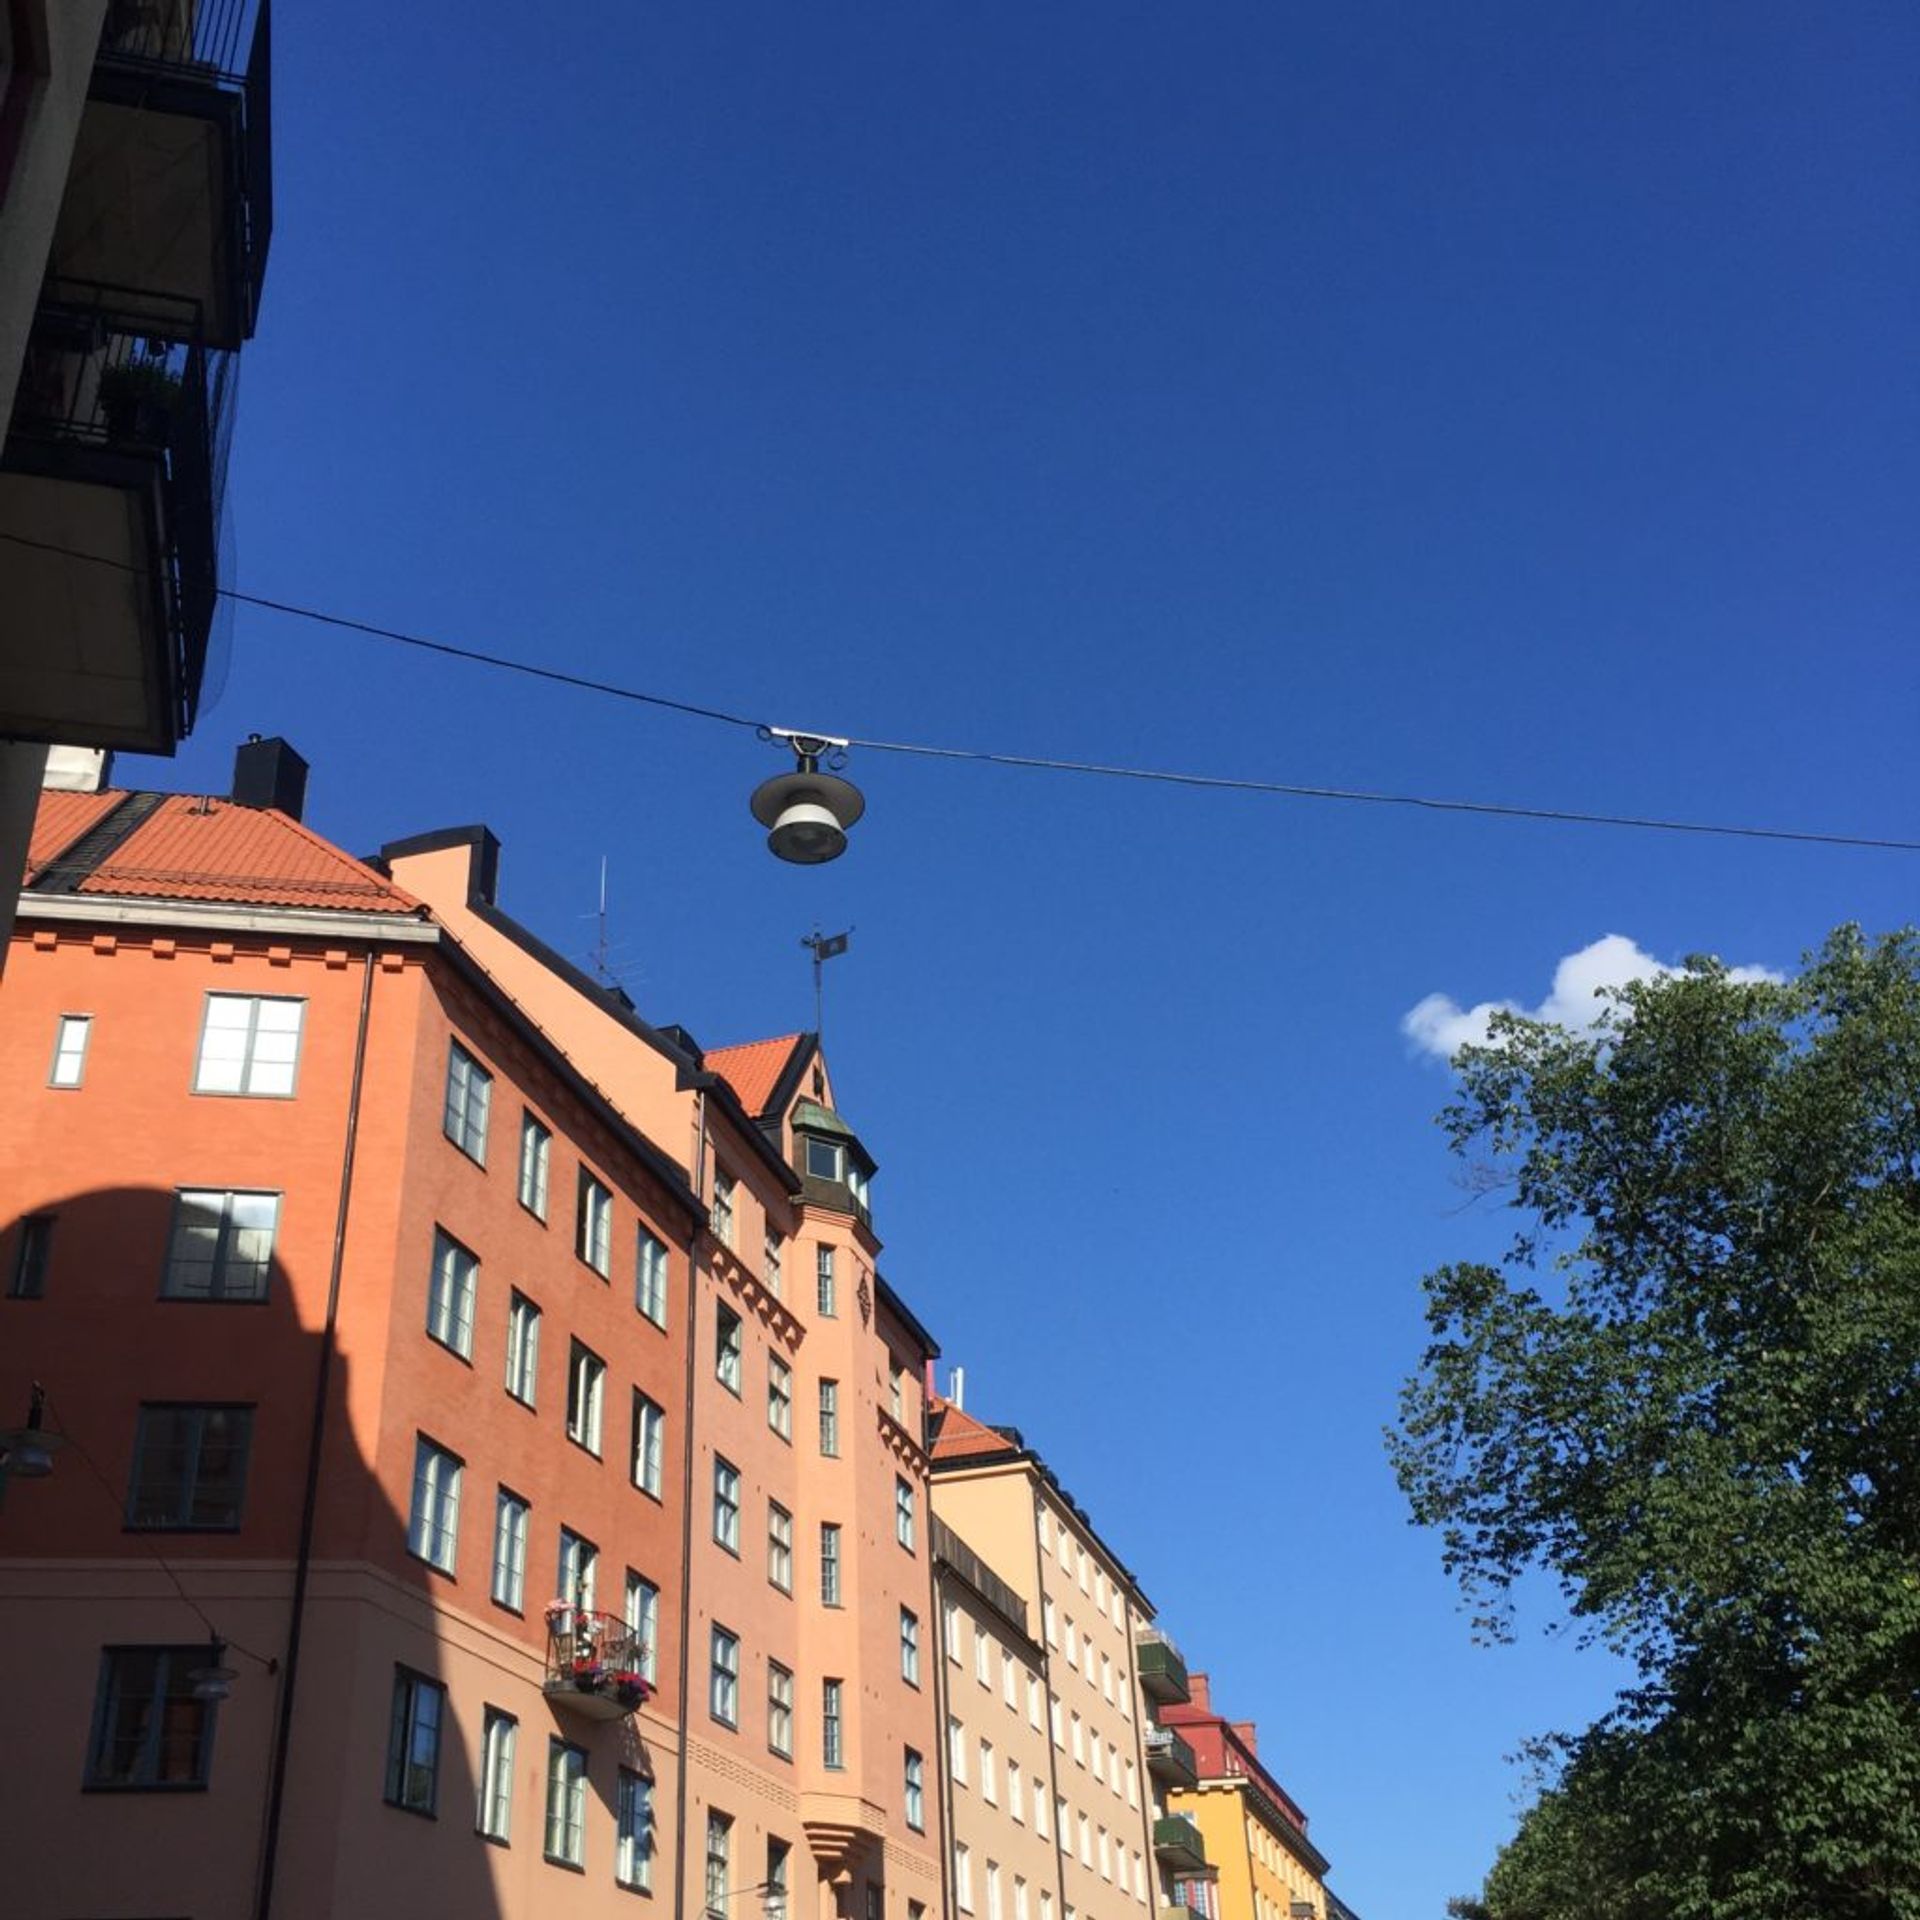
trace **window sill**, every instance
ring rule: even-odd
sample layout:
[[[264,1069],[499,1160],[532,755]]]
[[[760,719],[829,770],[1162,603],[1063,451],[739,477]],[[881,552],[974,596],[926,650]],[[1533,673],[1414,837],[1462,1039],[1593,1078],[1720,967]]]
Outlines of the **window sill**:
[[[586,1871],[584,1864],[566,1859],[546,1852],[543,1857],[546,1864],[584,1876]]]
[[[145,1793],[172,1794],[203,1792],[208,1791],[208,1781],[172,1782],[118,1782],[87,1780],[82,1783],[82,1792],[110,1794]]]
[[[417,1807],[389,1799],[384,1799],[383,1804],[392,1810],[430,1821],[437,1821],[437,1811],[432,1808]]]

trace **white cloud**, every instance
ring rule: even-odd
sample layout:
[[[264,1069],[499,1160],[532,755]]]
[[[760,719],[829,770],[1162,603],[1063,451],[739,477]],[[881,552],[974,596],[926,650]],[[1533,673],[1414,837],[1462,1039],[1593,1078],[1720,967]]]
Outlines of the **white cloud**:
[[[1445,993],[1430,993],[1404,1015],[1400,1027],[1415,1051],[1450,1062],[1462,1047],[1485,1042],[1494,1012],[1514,1011],[1579,1032],[1594,1027],[1609,1003],[1599,997],[1602,989],[1667,975],[1677,970],[1660,962],[1624,935],[1610,934],[1558,960],[1549,992],[1540,1004],[1529,1009],[1512,1000],[1483,1001],[1465,1009]],[[1779,981],[1783,976],[1762,966],[1741,966],[1729,970],[1734,981]]]

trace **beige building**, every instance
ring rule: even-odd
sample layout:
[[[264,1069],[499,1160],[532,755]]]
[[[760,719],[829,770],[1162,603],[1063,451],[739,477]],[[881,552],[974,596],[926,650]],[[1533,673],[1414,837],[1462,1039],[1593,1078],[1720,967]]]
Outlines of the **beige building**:
[[[1049,1796],[1047,1811],[1061,1920],[1130,1920],[1155,1908],[1154,1836],[1134,1646],[1152,1622],[1152,1609],[1132,1576],[1016,1430],[989,1428],[947,1401],[936,1401],[931,1431],[934,1510],[1037,1619]],[[969,1905],[956,1849],[954,1909],[990,1920],[1017,1920],[1005,1895],[997,1913],[979,1867]],[[963,1791],[955,1782],[955,1842],[960,1841]]]

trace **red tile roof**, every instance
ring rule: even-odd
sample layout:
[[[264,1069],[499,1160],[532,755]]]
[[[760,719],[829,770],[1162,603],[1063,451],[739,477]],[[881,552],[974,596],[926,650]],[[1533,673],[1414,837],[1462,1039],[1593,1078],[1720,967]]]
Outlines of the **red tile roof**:
[[[804,1035],[797,1032],[769,1039],[706,1051],[705,1066],[725,1078],[749,1113],[757,1117],[764,1114],[781,1075]]]
[[[935,1395],[933,1403],[935,1422],[934,1435],[930,1451],[934,1460],[953,1458],[976,1458],[985,1455],[1016,1455],[1022,1450],[1003,1435],[972,1417],[943,1397]]]
[[[174,899],[215,903],[399,914],[418,912],[419,902],[373,870],[281,812],[240,806],[220,798],[169,794],[68,891],[78,895]],[[101,794],[49,793],[43,796],[30,851],[27,885],[46,876],[60,855],[129,795],[112,790]]]

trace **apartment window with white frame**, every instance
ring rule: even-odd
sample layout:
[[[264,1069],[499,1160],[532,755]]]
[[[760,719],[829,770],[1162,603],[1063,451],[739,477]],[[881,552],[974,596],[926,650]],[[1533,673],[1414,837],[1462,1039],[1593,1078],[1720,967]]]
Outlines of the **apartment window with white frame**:
[[[1089,1741],[1091,1750],[1090,1769],[1096,1782],[1105,1785],[1102,1741],[1096,1732]]]
[[[1030,1724],[1036,1732],[1042,1728],[1042,1687],[1038,1675],[1029,1672],[1026,1679],[1027,1715]]]
[[[768,1742],[770,1750],[779,1757],[791,1759],[793,1751],[794,1674],[782,1664],[768,1660]]]
[[[743,1331],[741,1317],[723,1303],[716,1303],[715,1362],[715,1376],[724,1387],[737,1398],[742,1392],[743,1355]]]
[[[290,1097],[295,1091],[305,1000],[209,993],[206,1002],[193,1085],[194,1092],[261,1097]]]
[[[711,1628],[710,1647],[710,1714],[714,1720],[729,1728],[737,1728],[740,1645],[738,1636],[725,1627],[716,1624]]]
[[[552,1133],[530,1110],[523,1109],[517,1176],[517,1196],[520,1205],[545,1224],[548,1216],[550,1164]]]
[[[724,1170],[716,1169],[711,1214],[711,1229],[716,1240],[730,1251],[735,1243],[736,1180]]]
[[[1057,1648],[1060,1644],[1055,1606],[1051,1596],[1044,1596],[1043,1601],[1043,1618],[1045,1639],[1048,1645]]]
[[[570,1351],[566,1431],[569,1439],[596,1457],[602,1453],[603,1406],[606,1370],[605,1363],[581,1342],[573,1340]]]
[[[477,1805],[476,1830],[484,1837],[503,1845],[510,1844],[514,1757],[518,1723],[514,1716],[490,1705],[485,1708],[481,1749],[481,1772]]]
[[[829,1678],[822,1681],[822,1765],[829,1770],[840,1770],[845,1766],[844,1743],[844,1684],[839,1678]]]
[[[1113,1742],[1107,1743],[1108,1766],[1108,1779],[1113,1791],[1117,1794],[1121,1791],[1121,1764],[1119,1750]]]
[[[1013,1886],[1013,1920],[1030,1920],[1030,1913],[1028,1893],[1028,1883],[1024,1876],[1015,1874]]]
[[[530,1407],[536,1406],[539,1341],[541,1310],[528,1298],[516,1290],[510,1294],[506,1358],[506,1390],[511,1397]]]
[[[907,1825],[916,1832],[925,1832],[924,1788],[924,1761],[922,1755],[911,1747],[906,1747],[904,1757],[904,1806]]]
[[[1025,1824],[1025,1805],[1023,1795],[1022,1773],[1018,1762],[1009,1755],[1006,1766],[1007,1804],[1011,1818],[1018,1824]]]
[[[1071,1751],[1075,1763],[1084,1767],[1086,1763],[1085,1758],[1084,1725],[1080,1714],[1075,1710],[1070,1716]]]
[[[1079,1844],[1079,1857],[1083,1866],[1092,1867],[1091,1820],[1085,1812],[1078,1812],[1077,1817]]]
[[[578,1868],[584,1864],[584,1835],[587,1804],[588,1756],[585,1750],[556,1736],[550,1737],[544,1847],[546,1860]]]
[[[1135,1808],[1139,1805],[1135,1764],[1130,1757],[1125,1763],[1125,1789],[1128,1805]]]
[[[165,1299],[222,1302],[258,1302],[267,1299],[281,1196],[277,1193],[218,1189],[181,1189],[177,1191],[160,1296]]]
[[[793,1521],[791,1513],[777,1502],[770,1501],[768,1509],[768,1578],[770,1583],[783,1593],[791,1593],[793,1582]]]
[[[1102,1689],[1104,1698],[1111,1704],[1114,1698],[1113,1666],[1110,1656],[1103,1651],[1100,1656]]]
[[[530,1502],[504,1486],[497,1488],[490,1593],[494,1602],[515,1612],[523,1611],[527,1548],[530,1525]]]
[[[740,1546],[740,1496],[741,1484],[739,1470],[730,1462],[716,1455],[714,1463],[713,1486],[713,1539],[737,1557]]]
[[[1049,1833],[1046,1792],[1041,1778],[1036,1772],[1030,1784],[1031,1796],[1032,1824],[1036,1837],[1043,1841],[1048,1839]]]
[[[919,1619],[911,1610],[902,1605],[900,1609],[900,1662],[902,1679],[917,1688],[920,1683]]]
[[[820,1529],[820,1568],[822,1605],[838,1608],[842,1603],[841,1530],[839,1523],[822,1523]]]
[[[1071,1814],[1066,1798],[1061,1795],[1055,1795],[1055,1817],[1059,1850],[1064,1853],[1071,1853]]]
[[[426,1327],[431,1339],[466,1360],[471,1358],[479,1260],[443,1229],[435,1228]]]
[[[1070,1668],[1078,1670],[1078,1640],[1074,1623],[1071,1617],[1065,1617],[1063,1623],[1065,1657]]]
[[[953,1780],[958,1785],[968,1785],[968,1746],[966,1733],[963,1723],[956,1717],[949,1715],[947,1725],[948,1730],[949,1764]]]
[[[992,1641],[986,1631],[976,1622],[974,1644],[974,1671],[976,1680],[982,1687],[991,1687],[991,1657]]]
[[[668,1320],[668,1249],[665,1243],[642,1224],[637,1230],[635,1294],[636,1310],[664,1331]]]
[[[441,1572],[451,1574],[455,1571],[463,1461],[421,1434],[417,1436],[408,1537],[409,1552]]]
[[[654,1845],[651,1780],[632,1769],[621,1766],[618,1777],[615,1874],[617,1884],[629,1890],[651,1892]]]
[[[1001,1651],[1001,1667],[1002,1693],[1005,1706],[1011,1711],[1018,1711],[1017,1676],[1015,1662],[1010,1649],[1003,1647]]]
[[[782,1296],[784,1237],[770,1224],[764,1231],[763,1260],[763,1283],[776,1300]]]
[[[987,1920],[1002,1920],[1000,1869],[998,1863],[988,1859],[985,1868],[984,1880],[985,1884]]]
[[[450,1040],[443,1112],[443,1131],[446,1138],[475,1163],[484,1167],[492,1076],[458,1040]]]
[[[942,1604],[943,1643],[949,1661],[958,1666],[961,1660],[960,1645],[959,1609],[957,1603],[946,1599]]]
[[[563,1526],[559,1532],[559,1547],[557,1561],[556,1599],[587,1611],[594,1611],[596,1599],[598,1550],[595,1544]]]
[[[1039,1894],[1039,1920],[1052,1920],[1053,1912],[1053,1897],[1050,1890],[1042,1888]]]
[[[835,1317],[837,1313],[837,1301],[835,1249],[828,1245],[818,1245],[816,1251],[817,1310],[821,1317]]]
[[[62,1089],[78,1089],[82,1084],[92,1021],[89,1015],[61,1015],[56,1024],[56,1042],[48,1078],[49,1086]]]
[[[911,1484],[903,1478],[896,1476],[895,1501],[897,1543],[911,1554],[915,1549],[916,1521],[916,1507],[915,1492]]]
[[[1054,1748],[1065,1751],[1063,1710],[1058,1695],[1049,1690],[1048,1697],[1048,1713],[1050,1734]]]
[[[767,1848],[767,1862],[765,1871],[763,1908],[764,1920],[788,1920],[788,1907],[790,1846],[787,1842],[769,1837]]]
[[[956,1840],[953,1845],[954,1883],[956,1906],[963,1912],[973,1912],[973,1891],[970,1850],[965,1843]]]
[[[658,1675],[659,1589],[655,1584],[630,1568],[626,1575],[623,1611],[624,1623],[637,1642],[638,1673],[651,1684],[657,1684]]]
[[[839,1453],[838,1384],[836,1380],[822,1379],[819,1383],[819,1437],[821,1454],[826,1457],[837,1457]]]
[[[889,1407],[892,1418],[897,1422],[903,1422],[905,1414],[904,1399],[904,1375],[900,1361],[889,1356]]]
[[[998,1781],[994,1748],[991,1742],[983,1737],[979,1744],[979,1789],[985,1803],[998,1805]]]
[[[1111,1847],[1108,1831],[1104,1825],[1100,1825],[1097,1830],[1097,1851],[1098,1869],[1103,1879],[1111,1881],[1112,1877]]]
[[[576,1253],[578,1258],[604,1279],[610,1274],[613,1197],[610,1189],[583,1165],[578,1173],[576,1219]]]
[[[664,1409],[636,1389],[633,1395],[633,1443],[630,1476],[634,1485],[656,1499],[663,1498],[665,1414]]]
[[[139,1408],[125,1514],[126,1528],[136,1531],[235,1531],[240,1527],[248,1473],[254,1414],[252,1406],[146,1404]]]
[[[442,1731],[446,1713],[446,1688],[404,1667],[396,1666],[391,1709],[384,1797],[390,1805],[430,1816],[435,1813]],[[153,1722],[163,1726],[171,1716],[153,1715]]]
[[[732,1822],[731,1817],[711,1809],[707,1819],[704,1880],[706,1912],[714,1920],[728,1920],[730,1898],[730,1866]]]
[[[770,1429],[785,1441],[791,1439],[793,1392],[793,1375],[791,1365],[779,1354],[768,1353],[768,1424]]]

